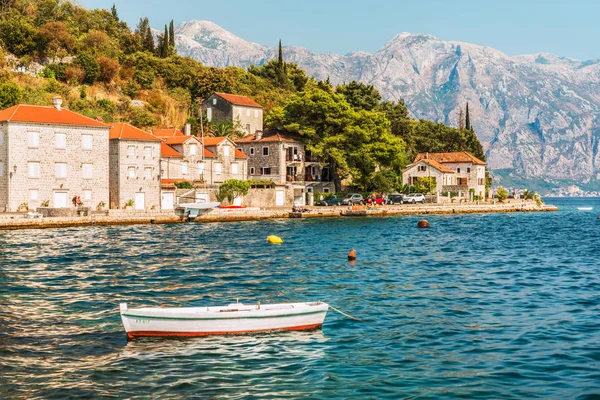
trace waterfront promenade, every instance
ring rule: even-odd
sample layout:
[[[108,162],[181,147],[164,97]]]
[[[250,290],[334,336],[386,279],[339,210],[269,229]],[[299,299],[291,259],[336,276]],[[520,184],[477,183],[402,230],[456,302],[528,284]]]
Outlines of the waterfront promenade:
[[[162,211],[158,212],[140,212],[133,211],[114,214],[93,214],[89,216],[73,217],[28,218],[22,213],[12,213],[0,214],[0,230],[83,226],[106,225],[162,224],[171,223],[183,223],[187,221],[173,212]],[[378,217],[401,215],[457,214],[488,213],[535,212],[557,211],[556,207],[549,205],[538,206],[535,202],[514,201],[509,203],[485,203],[447,204],[387,205],[380,208],[380,212],[371,215]],[[272,208],[214,209],[200,216],[193,221],[198,223],[221,222],[250,221],[290,217],[290,209],[286,207]],[[342,218],[341,213],[349,209],[346,205],[338,207],[307,207],[309,211],[301,214],[301,218]]]

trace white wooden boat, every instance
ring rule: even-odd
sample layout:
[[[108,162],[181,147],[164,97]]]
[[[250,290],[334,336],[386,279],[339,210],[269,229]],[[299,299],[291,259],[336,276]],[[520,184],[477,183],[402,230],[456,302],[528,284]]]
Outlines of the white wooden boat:
[[[319,302],[268,304],[261,305],[259,301],[257,305],[245,305],[241,303],[234,303],[227,306],[172,308],[128,308],[127,303],[120,303],[120,312],[123,325],[130,339],[138,337],[200,336],[250,333],[283,330],[294,331],[316,329],[321,327],[329,307],[327,303]]]
[[[583,211],[588,211],[593,210],[593,207],[577,207],[578,210]]]
[[[207,211],[211,209],[215,208],[219,206],[219,202],[197,202],[195,203],[181,203],[176,207],[180,212],[184,218],[193,219],[199,215],[201,211]]]

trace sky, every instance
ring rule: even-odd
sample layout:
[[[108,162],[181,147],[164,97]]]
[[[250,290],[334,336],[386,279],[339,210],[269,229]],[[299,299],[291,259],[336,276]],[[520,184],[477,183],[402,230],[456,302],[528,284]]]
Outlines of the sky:
[[[304,47],[316,53],[328,52],[342,54],[354,51],[375,52],[400,32],[426,33],[444,40],[459,41],[493,47],[509,55],[546,52],[582,60],[600,59],[600,25],[597,21],[600,10],[600,1],[594,0],[414,0],[381,0],[377,2],[352,0],[223,0],[219,1],[189,0],[78,0],[79,4],[87,8],[110,8],[115,2],[120,17],[134,28],[141,16],[147,16],[154,28],[162,29],[172,18],[176,24],[193,19],[210,20],[243,39],[274,47],[281,37],[284,46],[290,45]]]

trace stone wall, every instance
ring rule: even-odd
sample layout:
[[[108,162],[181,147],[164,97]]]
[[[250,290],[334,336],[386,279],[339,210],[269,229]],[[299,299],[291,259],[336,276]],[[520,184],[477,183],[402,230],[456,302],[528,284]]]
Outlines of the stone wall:
[[[253,134],[257,131],[263,131],[263,111],[261,108],[253,107],[245,107],[237,105],[234,105],[232,111],[233,121],[234,127],[239,121],[240,128],[248,134]]]
[[[2,123],[0,126],[0,211],[6,211],[8,204],[8,183],[10,174],[8,162],[7,157],[7,123]]]
[[[144,209],[160,209],[160,142],[156,141],[126,140],[114,139],[110,142],[115,142],[112,146],[111,156],[118,158],[111,159],[112,170],[111,181],[116,182],[113,186],[116,187],[117,192],[111,195],[111,208],[124,208],[127,201],[136,199],[136,194],[144,193]],[[135,177],[129,177],[129,168],[134,168],[135,172]],[[135,149],[134,154],[130,156],[129,149],[131,145]],[[150,155],[147,154],[146,148],[150,148]],[[134,208],[141,207],[138,203]],[[118,146],[118,151],[113,149]],[[118,164],[115,170],[114,164]]]
[[[258,141],[254,142],[248,142],[238,143],[237,146],[249,157],[247,161],[247,173],[248,179],[271,179],[277,182],[285,182],[286,178],[285,161],[285,155],[282,142],[265,142]],[[263,167],[271,169],[271,175],[263,175],[261,171]],[[263,148],[267,147],[269,152],[267,156],[263,155]],[[254,154],[251,154],[251,148],[254,148]],[[254,173],[251,172],[254,167]]]
[[[67,206],[71,205],[71,199],[76,196],[80,196],[85,205],[94,206],[102,201],[108,205],[109,199],[109,150],[108,127],[83,127],[26,123],[5,123],[7,150],[5,169],[12,171],[12,178],[9,174],[6,190],[8,194],[7,210],[17,210],[20,204],[26,203],[33,209],[40,206],[44,201],[48,201],[51,207],[55,207],[55,194],[67,195]],[[39,162],[40,178],[29,177],[28,162]],[[28,145],[28,132],[39,132],[39,145],[31,148]],[[56,163],[66,163],[66,178],[56,178]],[[66,148],[56,148],[56,133],[66,134]],[[92,149],[82,149],[82,135],[92,135]],[[88,179],[83,177],[83,164],[92,164],[92,177]],[[91,200],[84,199],[84,191],[91,191]],[[37,200],[30,199],[31,191],[37,191]]]

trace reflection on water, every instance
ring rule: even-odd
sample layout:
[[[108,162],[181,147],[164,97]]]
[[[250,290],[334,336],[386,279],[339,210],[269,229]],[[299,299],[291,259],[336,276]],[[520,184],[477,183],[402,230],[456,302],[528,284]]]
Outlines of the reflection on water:
[[[600,378],[599,312],[600,304],[600,224],[593,214],[579,212],[567,201],[560,213],[503,215],[427,216],[433,227],[426,231],[414,228],[419,216],[393,218],[275,221],[228,224],[75,228],[56,230],[0,232],[0,398],[137,397],[177,398],[401,398],[405,397],[528,398],[573,398],[598,393]],[[118,314],[118,302],[126,301],[132,306],[199,306],[227,304],[238,298],[244,303],[324,300],[365,322],[354,321],[330,311],[322,331],[179,339],[146,339],[127,342]],[[284,246],[267,246],[264,239],[269,233],[284,237]],[[346,255],[351,248],[357,249],[357,262],[348,264]],[[591,199],[589,205],[600,210],[600,201]]]

